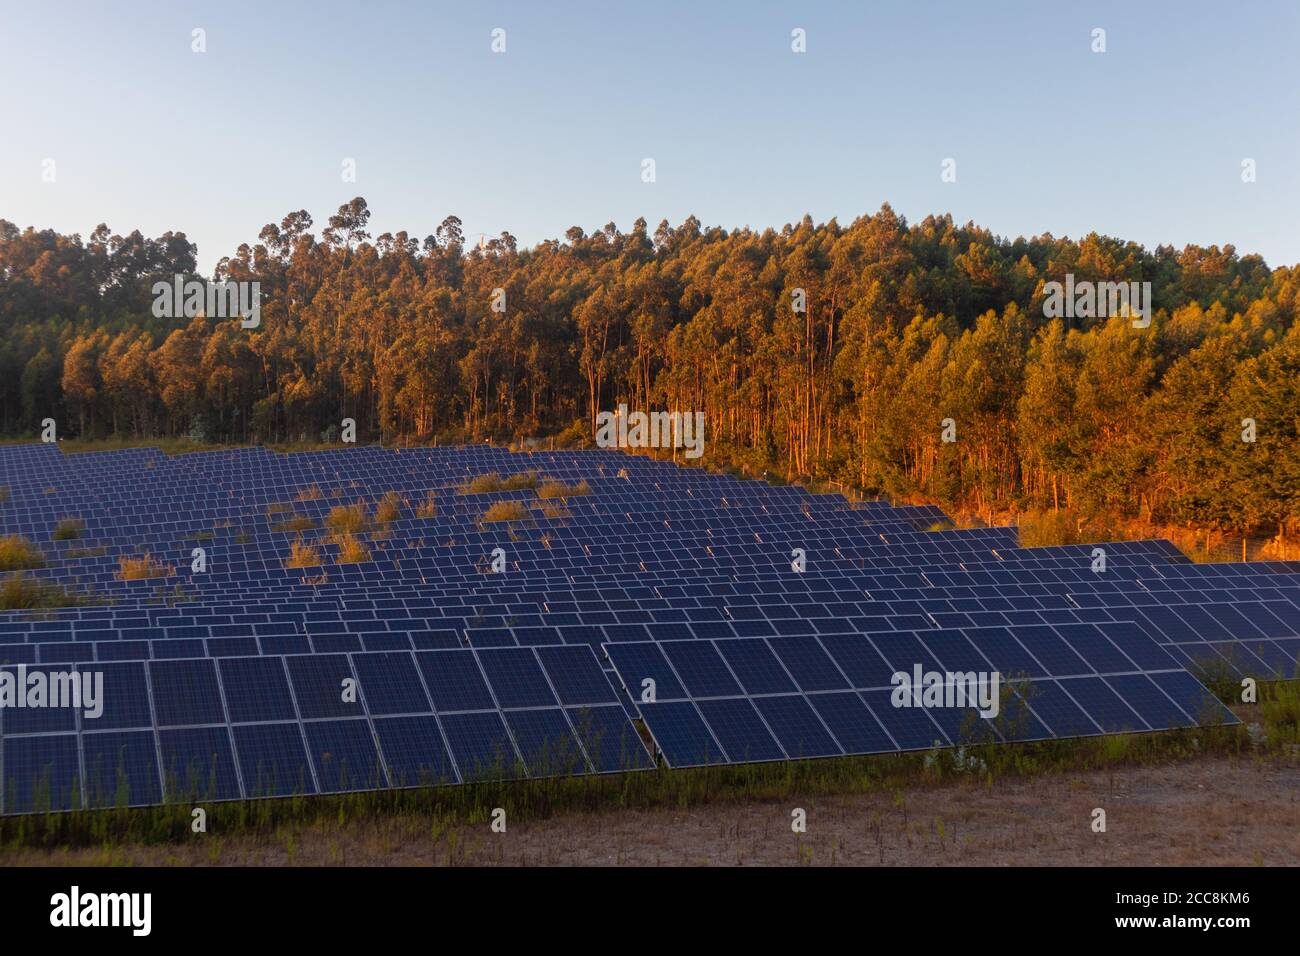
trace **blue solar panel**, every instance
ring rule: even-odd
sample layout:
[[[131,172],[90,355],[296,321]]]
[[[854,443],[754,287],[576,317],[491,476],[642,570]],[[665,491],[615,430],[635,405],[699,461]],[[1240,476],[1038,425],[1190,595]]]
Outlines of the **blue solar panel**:
[[[787,754],[793,759],[840,755],[843,751],[829,733],[807,700],[801,696],[791,696],[755,697],[754,703],[776,735]]]
[[[333,792],[375,789],[387,786],[387,780],[380,762],[377,748],[367,720],[361,719],[310,721],[303,724],[309,750],[321,792]]]
[[[587,761],[563,711],[556,707],[533,710],[517,710],[506,713],[506,721],[522,756],[524,765],[530,778],[579,774],[589,771]]]
[[[417,661],[436,709],[440,712],[494,709],[495,704],[473,652],[467,650],[424,651],[416,654]]]
[[[195,660],[154,661],[149,664],[149,675],[158,727],[223,723],[225,718],[214,660]]]
[[[727,762],[727,756],[711,733],[693,704],[689,702],[677,701],[641,704],[641,713],[667,763],[674,767],[700,766]]]
[[[374,715],[399,714],[417,714],[431,712],[431,705],[422,683],[419,672],[411,653],[395,652],[391,653],[367,653],[353,655],[353,662],[369,712]]]
[[[441,717],[441,723],[460,773],[462,781],[512,779],[524,775],[518,754],[499,713],[486,713],[449,714]]]
[[[499,706],[503,708],[520,708],[554,706],[558,703],[546,677],[532,650],[525,648],[500,648],[478,652],[479,659]]]
[[[229,730],[225,727],[198,727],[159,731],[158,737],[162,761],[162,776],[167,799],[196,801],[208,799],[221,800],[238,799],[241,795]]]
[[[153,731],[109,731],[83,734],[82,739],[87,805],[93,807],[116,806],[140,806],[161,802],[163,794]]]
[[[226,658],[217,663],[230,720],[235,723],[284,721],[297,719],[282,659],[278,657]]]
[[[741,698],[702,700],[696,702],[700,712],[732,762],[755,762],[784,759],[785,755],[780,746],[765,725],[761,716],[748,699]]]
[[[308,760],[300,725],[295,723],[273,723],[275,724],[238,725],[233,728],[234,744],[246,796],[281,796],[316,793],[317,789]]]

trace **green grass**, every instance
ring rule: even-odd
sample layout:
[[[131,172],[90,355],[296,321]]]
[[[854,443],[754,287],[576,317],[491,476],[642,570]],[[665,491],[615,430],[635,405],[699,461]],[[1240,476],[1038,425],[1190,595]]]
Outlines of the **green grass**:
[[[190,810],[197,804],[207,809],[209,832],[273,837],[284,829],[319,823],[344,826],[350,820],[421,821],[422,826],[456,825],[486,821],[494,807],[504,807],[510,819],[537,819],[569,812],[692,807],[859,793],[892,793],[919,786],[944,786],[973,774],[986,779],[1161,764],[1208,755],[1250,754],[1253,747],[1248,731],[1238,726],[1187,729],[1156,734],[1139,734],[1012,745],[975,744],[936,760],[928,752],[687,769],[659,769],[636,773],[579,776],[247,801],[213,802],[191,791],[181,798],[177,786],[168,786],[176,801],[156,808],[81,810],[0,818],[0,848],[184,844],[192,839]],[[1276,705],[1277,721],[1295,720],[1300,703],[1289,697],[1290,703]],[[1274,720],[1260,708],[1260,719]]]
[[[27,577],[20,571],[8,575],[0,585],[0,610],[26,610],[49,609],[99,603],[93,596],[68,591],[59,585]]]
[[[70,560],[93,557],[100,557],[108,554],[108,547],[101,545],[100,546],[76,548],[70,549],[65,556]]]
[[[52,534],[53,540],[74,540],[80,537],[85,528],[85,524],[83,520],[77,517],[70,517],[59,520]]]
[[[305,515],[293,515],[281,521],[270,525],[270,530],[274,532],[299,532],[317,527],[315,520]]]

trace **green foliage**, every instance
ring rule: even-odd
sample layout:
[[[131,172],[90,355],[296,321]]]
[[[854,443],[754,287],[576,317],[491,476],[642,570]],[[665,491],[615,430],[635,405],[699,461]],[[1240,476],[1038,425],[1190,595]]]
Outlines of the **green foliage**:
[[[42,554],[35,546],[24,537],[17,535],[11,535],[0,538],[0,571],[10,571],[37,568],[43,566],[45,562]]]
[[[234,255],[231,271],[262,282],[265,329],[253,333],[200,317],[183,326],[151,316],[150,277],[194,271],[195,249],[182,234],[80,237],[0,225],[0,315],[9,315],[0,388],[4,432],[31,436],[47,413],[76,424],[68,431],[120,440],[276,442],[334,441],[342,416],[356,419],[359,441],[510,441],[551,434],[558,447],[591,445],[596,412],[618,406],[706,413],[706,461],[780,479],[837,480],[871,494],[920,497],[974,512],[1046,510],[1273,535],[1300,525],[1300,333],[1295,332],[1300,274],[1224,246],[1149,249],[1108,236],[1003,238],[945,215],[908,223],[887,206],[847,223],[802,221],[767,230],[706,228],[697,220],[586,233],[579,228],[523,252],[508,233],[470,250],[453,215],[420,244],[407,231],[367,237],[368,207],[360,196],[344,205],[319,236],[302,210],[261,229],[259,256]],[[1046,320],[1043,284],[1070,275],[1093,281],[1150,281],[1154,321],[1143,330],[1122,319]],[[485,306],[496,287],[507,288],[516,320],[502,321]],[[535,486],[524,476],[468,483],[482,491]],[[1240,440],[1245,418],[1256,421],[1257,441]],[[789,307],[795,289],[806,292],[806,313]],[[946,418],[956,425],[956,442],[940,438]]]

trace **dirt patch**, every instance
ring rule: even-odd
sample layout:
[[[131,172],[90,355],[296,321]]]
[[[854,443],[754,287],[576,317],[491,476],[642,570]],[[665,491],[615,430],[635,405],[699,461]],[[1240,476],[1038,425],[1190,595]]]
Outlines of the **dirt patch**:
[[[273,836],[197,834],[192,845],[70,849],[15,849],[0,854],[3,865],[113,864],[208,865],[1126,865],[1205,866],[1300,865],[1300,766],[1248,759],[1208,758],[1174,764],[985,781],[975,780],[917,786],[902,790],[774,802],[713,803],[677,810],[613,810],[597,813],[570,813],[540,820],[508,819],[506,834],[493,833],[487,822],[446,827],[418,815],[280,828]],[[806,810],[806,833],[791,831],[794,808]],[[1106,833],[1092,831],[1093,809],[1106,810]]]

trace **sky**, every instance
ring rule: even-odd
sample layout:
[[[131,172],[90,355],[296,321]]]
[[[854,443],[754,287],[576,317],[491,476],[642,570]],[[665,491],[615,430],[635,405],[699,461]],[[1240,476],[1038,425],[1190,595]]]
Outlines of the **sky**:
[[[0,0],[0,219],[85,236],[101,221],[117,233],[182,231],[197,244],[201,272],[292,210],[307,209],[320,231],[339,206],[358,194],[370,204],[372,235],[404,229],[420,239],[456,213],[470,238],[508,231],[527,247],[578,225],[590,232],[612,221],[626,232],[637,217],[676,224],[693,213],[705,226],[775,228],[803,217],[847,223],[888,203],[911,222],[947,212],[1004,236],[1107,234],[1147,245],[1231,244],[1276,266],[1300,264],[1300,2],[1128,2],[756,2],[584,2],[247,2]],[[806,31],[806,53],[791,50],[795,29]],[[492,52],[493,30],[505,30],[505,53]],[[205,30],[206,52],[193,52],[195,28]],[[1255,182],[1241,181],[1245,159],[1254,160]],[[956,182],[941,178],[946,159],[955,160]],[[654,182],[643,182],[643,160],[654,159]],[[1092,52],[1097,28],[1105,31],[1105,53]],[[355,182],[342,178],[348,159],[355,162]]]

